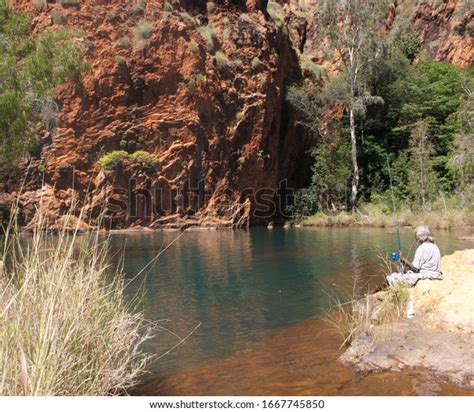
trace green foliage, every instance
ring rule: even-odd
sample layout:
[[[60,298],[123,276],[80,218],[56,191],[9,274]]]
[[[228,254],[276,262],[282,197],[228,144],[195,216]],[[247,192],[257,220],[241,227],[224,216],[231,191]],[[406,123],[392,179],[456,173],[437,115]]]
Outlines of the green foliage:
[[[153,169],[157,164],[156,160],[149,152],[142,150],[137,151],[131,154],[130,154],[124,150],[117,150],[115,151],[109,152],[104,155],[100,158],[98,162],[101,167],[105,172],[107,174],[111,173],[116,167],[124,161],[128,161],[137,166],[142,170]]]
[[[47,170],[46,166],[42,163],[41,164],[37,166],[39,167],[37,169],[40,174],[43,174],[47,172]]]
[[[54,10],[52,13],[52,19],[54,24],[57,25],[64,25],[67,23],[67,19],[65,15],[62,12]]]
[[[132,31],[134,36],[136,46],[139,48],[145,47],[147,41],[151,36],[154,30],[153,25],[144,19],[141,19],[133,29]]]
[[[407,208],[415,213],[428,212],[440,207],[436,203],[442,200],[443,214],[449,206],[447,199],[456,192],[462,201],[457,207],[466,207],[474,179],[474,147],[472,114],[474,107],[472,92],[474,88],[474,71],[470,69],[463,70],[446,62],[420,61],[414,66],[403,51],[400,42],[394,42],[377,65],[366,67],[363,74],[365,86],[370,93],[383,99],[384,105],[367,106],[363,115],[356,116],[356,126],[362,131],[358,141],[358,162],[360,166],[360,201],[365,202],[377,202],[388,214]],[[310,187],[301,193],[293,211],[296,216],[305,214],[310,210],[345,209],[342,193],[348,184],[347,172],[348,150],[343,139],[349,135],[347,111],[340,116],[325,118],[330,108],[337,102],[348,105],[346,79],[340,77],[323,83],[307,81],[303,84],[290,86],[287,91],[287,100],[300,112],[301,120],[315,140],[313,179]],[[325,187],[337,188],[336,193],[321,197]],[[457,217],[445,215],[450,221],[447,226],[459,226]],[[329,142],[326,138],[328,127],[334,140]],[[325,131],[320,130],[323,123]]]
[[[428,132],[428,127],[425,122],[421,121],[416,124],[411,133],[410,142],[411,166],[409,169],[409,190],[416,202],[424,209],[427,203],[433,200],[438,188],[437,186],[438,178],[434,170],[432,160],[434,153],[434,147]]]
[[[302,69],[311,76],[313,77],[313,79],[317,81],[321,79],[326,73],[326,69],[322,66],[315,63],[305,55],[301,53],[300,58],[300,64]]]
[[[47,6],[47,0],[34,0],[33,3],[34,6],[37,11],[40,12],[46,10]]]
[[[123,150],[118,150],[116,151],[108,152],[101,157],[98,162],[101,167],[106,171],[111,171],[121,163],[121,162],[130,158],[130,154]]]
[[[116,55],[118,56],[115,56],[115,62],[121,67],[126,67],[127,63],[126,58],[120,55]]]
[[[78,90],[82,84],[81,75],[88,67],[83,58],[83,51],[77,43],[70,40],[70,34],[65,30],[47,30],[38,35],[30,35],[30,21],[28,15],[14,10],[4,1],[0,1],[0,71],[0,167],[10,166],[16,158],[25,153],[38,141],[34,133],[37,128],[54,125],[53,117],[57,106],[52,98],[54,87],[68,79],[73,80]]]
[[[134,13],[141,14],[144,12],[146,5],[146,0],[138,0],[136,4],[135,3],[132,9],[132,10]]]
[[[188,49],[191,53],[196,54],[199,52],[199,47],[198,43],[193,40],[191,40],[188,45]]]
[[[148,152],[143,150],[139,150],[130,155],[130,159],[136,164],[140,166],[141,168],[146,169],[150,169],[154,168],[157,164],[157,160]]]
[[[116,20],[117,16],[115,12],[113,11],[107,11],[105,17],[106,21],[110,22],[114,22]]]
[[[220,69],[222,69],[228,66],[229,65],[229,61],[227,57],[223,52],[219,51],[218,50],[215,54],[215,60],[216,66]]]
[[[200,74],[194,75],[189,79],[187,81],[187,88],[189,95],[194,96],[196,93],[198,89],[205,81],[206,77],[202,73],[198,73]]]
[[[60,0],[60,2],[61,6],[66,7],[75,6],[80,5],[81,1],[79,0]]]
[[[70,164],[66,162],[63,162],[58,164],[58,169],[60,173],[65,173],[74,168],[73,167],[71,164]]]
[[[397,34],[394,42],[396,47],[398,47],[406,57],[412,62],[418,55],[421,49],[422,45],[422,41],[418,34],[414,32],[409,32],[405,33],[401,32]]]
[[[214,53],[218,47],[218,43],[215,29],[211,26],[200,27],[199,32],[204,40],[206,45],[207,52]]]
[[[192,17],[189,13],[185,12],[182,12],[178,14],[180,15],[180,16],[183,21],[184,22],[188,25],[192,27],[196,27],[198,25],[196,19]]]
[[[280,4],[279,4],[275,1],[270,0],[267,5],[267,11],[270,16],[273,20],[278,28],[282,28],[284,25],[284,14],[285,16],[283,9]]]

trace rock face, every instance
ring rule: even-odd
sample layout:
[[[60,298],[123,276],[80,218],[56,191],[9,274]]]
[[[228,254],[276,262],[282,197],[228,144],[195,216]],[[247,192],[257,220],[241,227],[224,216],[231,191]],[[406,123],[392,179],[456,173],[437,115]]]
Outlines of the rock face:
[[[472,358],[473,319],[474,309],[472,298],[472,289],[474,278],[474,249],[457,252],[442,259],[442,269],[444,276],[443,281],[429,280],[419,281],[412,291],[415,298],[415,317],[410,320],[403,320],[395,324],[383,325],[374,325],[367,331],[356,337],[347,350],[340,358],[342,362],[362,371],[399,370],[406,368],[424,368],[432,370],[435,374],[450,382],[474,388],[474,366]]]
[[[182,7],[149,0],[143,8],[134,7],[134,2],[108,2],[82,1],[77,7],[63,7],[59,4],[48,4],[47,11],[35,12],[30,1],[19,1],[17,5],[34,13],[33,24],[36,32],[52,26],[52,11],[59,11],[66,16],[68,26],[81,30],[78,40],[87,47],[86,57],[92,67],[84,80],[84,90],[79,94],[68,84],[58,87],[57,96],[60,108],[58,130],[42,139],[42,149],[30,168],[27,191],[29,200],[37,196],[39,176],[36,170],[41,163],[46,167],[46,183],[53,187],[58,202],[56,210],[68,208],[62,201],[73,196],[97,214],[106,202],[114,203],[106,212],[106,219],[115,229],[132,225],[161,226],[180,226],[188,224],[205,224],[243,227],[279,218],[284,207],[270,209],[281,184],[296,187],[305,184],[310,164],[307,151],[311,142],[296,121],[296,115],[285,101],[285,84],[301,77],[297,58],[288,37],[266,15],[266,1],[220,1],[213,12],[206,12],[206,2],[182,2]],[[146,150],[158,161],[154,170],[143,171],[124,161],[107,175],[100,171],[96,161],[102,154],[121,149],[130,152]],[[140,20],[146,20],[153,28],[148,38],[138,32]],[[6,193],[17,189],[17,178],[6,182]]]
[[[422,41],[422,50],[432,58],[439,61],[448,61],[461,67],[468,67],[474,63],[474,10],[468,0],[425,0],[391,0],[391,7],[386,26],[387,30],[400,30],[417,33]],[[315,0],[308,0],[297,2],[290,2],[284,7],[287,11],[287,20],[290,30],[290,36],[294,45],[299,51],[318,63],[325,66],[331,71],[338,68],[334,61],[327,61],[321,45],[325,43],[321,36],[317,21],[313,16],[318,15],[321,1]]]
[[[59,2],[48,2],[45,10],[38,12],[31,1],[17,0],[14,5],[33,14],[33,29],[37,32],[54,26],[53,13],[63,13],[68,27],[76,30],[76,41],[83,44],[91,67],[80,89],[68,83],[58,87],[56,97],[59,105],[58,128],[41,137],[41,145],[27,165],[21,164],[20,172],[7,178],[1,187],[0,208],[7,217],[8,206],[16,199],[23,176],[27,173],[19,202],[25,223],[31,223],[42,194],[48,192],[51,220],[85,205],[88,215],[96,217],[106,208],[103,222],[112,228],[202,225],[244,227],[281,220],[290,188],[306,187],[310,173],[309,149],[312,143],[298,122],[298,115],[285,101],[286,84],[302,79],[298,49],[317,61],[318,47],[317,29],[309,18],[319,2],[308,2],[309,11],[306,15],[298,14],[293,3],[281,2],[290,30],[274,22],[267,12],[267,0],[220,0],[210,9],[205,1],[179,1],[114,2],[83,0],[77,5],[63,7]],[[430,45],[439,44],[433,54],[465,66],[472,60],[472,42],[468,42],[470,21],[463,17],[457,25],[452,20],[461,3],[454,0],[436,8],[423,3],[413,17],[417,30]],[[116,150],[147,151],[157,163],[155,167],[144,169],[129,161],[118,162],[106,175],[96,162],[102,155]]]

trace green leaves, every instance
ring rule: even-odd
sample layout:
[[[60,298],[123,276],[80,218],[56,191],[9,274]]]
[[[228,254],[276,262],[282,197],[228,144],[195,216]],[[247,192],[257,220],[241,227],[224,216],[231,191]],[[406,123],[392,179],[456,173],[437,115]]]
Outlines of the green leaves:
[[[28,15],[14,11],[4,0],[0,0],[0,167],[7,167],[17,158],[28,150],[33,142],[37,141],[34,134],[39,132],[38,124],[53,126],[51,108],[57,107],[52,100],[54,88],[59,84],[67,80],[73,80],[77,91],[82,87],[81,76],[88,67],[83,58],[82,46],[72,40],[68,30],[48,30],[38,35],[32,35],[29,30],[30,22]],[[42,119],[46,114],[49,119]]]

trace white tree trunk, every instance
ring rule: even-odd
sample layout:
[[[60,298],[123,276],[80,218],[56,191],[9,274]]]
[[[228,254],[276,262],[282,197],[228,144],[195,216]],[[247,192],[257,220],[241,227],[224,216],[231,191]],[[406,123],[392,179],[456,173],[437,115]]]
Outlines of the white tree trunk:
[[[351,107],[350,112],[350,125],[351,147],[351,153],[353,168],[352,186],[351,197],[351,210],[353,211],[355,207],[357,198],[359,182],[359,169],[357,161],[357,152],[356,131],[354,110]]]

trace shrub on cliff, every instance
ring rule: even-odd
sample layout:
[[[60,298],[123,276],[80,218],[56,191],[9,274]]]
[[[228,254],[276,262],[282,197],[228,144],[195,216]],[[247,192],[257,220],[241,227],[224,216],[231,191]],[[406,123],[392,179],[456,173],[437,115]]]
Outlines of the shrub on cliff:
[[[217,38],[215,30],[212,26],[206,26],[199,29],[199,32],[204,40],[206,45],[206,48],[208,52],[213,53],[216,49],[218,45],[217,40]]]
[[[133,33],[135,41],[137,47],[142,48],[144,47],[147,41],[151,36],[154,30],[154,28],[152,24],[147,21],[143,19],[138,22],[138,23],[133,29]]]
[[[130,159],[130,154],[123,150],[118,150],[107,153],[100,158],[98,162],[101,167],[107,172],[111,171],[120,164],[124,160]]]
[[[151,169],[155,167],[157,163],[157,160],[148,152],[143,150],[139,150],[130,155],[130,158],[134,163],[142,168],[147,169]]]
[[[229,61],[227,57],[223,52],[219,51],[217,51],[215,55],[215,60],[216,66],[220,69],[222,69],[228,66],[229,65]]]
[[[111,172],[120,164],[124,161],[128,161],[142,170],[153,169],[157,164],[157,160],[148,152],[143,150],[139,150],[131,154],[123,150],[118,150],[107,153],[100,158],[98,162],[106,174]]]
[[[47,7],[47,0],[34,0],[33,4],[35,8],[38,12],[44,11]]]
[[[185,12],[181,12],[183,13],[180,13],[180,16],[183,21],[184,22],[188,25],[192,27],[196,27],[198,24],[196,19],[192,17],[189,13]]]
[[[81,1],[79,0],[60,0],[60,2],[61,6],[65,7],[76,6],[80,5]]]

